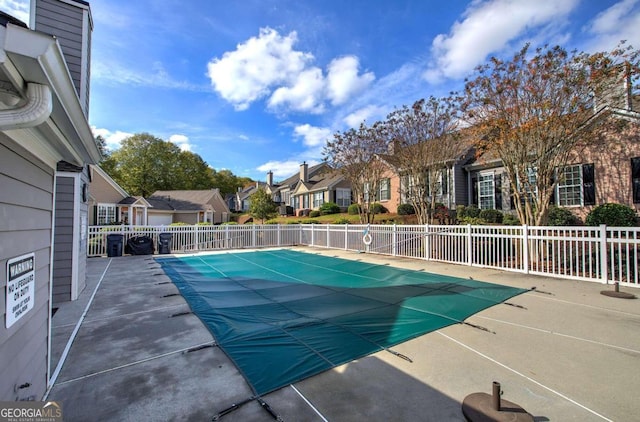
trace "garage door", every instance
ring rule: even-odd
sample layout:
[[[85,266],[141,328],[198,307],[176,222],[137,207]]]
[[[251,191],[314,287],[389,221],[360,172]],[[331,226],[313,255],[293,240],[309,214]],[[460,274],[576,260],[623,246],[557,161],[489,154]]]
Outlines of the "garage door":
[[[153,226],[159,226],[168,225],[172,223],[172,215],[161,214],[157,215],[153,215],[149,214],[148,217],[148,225]]]

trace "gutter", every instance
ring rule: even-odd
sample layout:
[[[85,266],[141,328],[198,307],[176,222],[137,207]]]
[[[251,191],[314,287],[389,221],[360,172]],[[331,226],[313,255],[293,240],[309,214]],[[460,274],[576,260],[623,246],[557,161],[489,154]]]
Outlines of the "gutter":
[[[53,109],[52,93],[49,87],[45,85],[34,83],[27,83],[26,100],[28,101],[22,106],[17,108],[5,110],[0,110],[0,131],[8,130],[29,128],[37,126],[45,122],[51,114]]]

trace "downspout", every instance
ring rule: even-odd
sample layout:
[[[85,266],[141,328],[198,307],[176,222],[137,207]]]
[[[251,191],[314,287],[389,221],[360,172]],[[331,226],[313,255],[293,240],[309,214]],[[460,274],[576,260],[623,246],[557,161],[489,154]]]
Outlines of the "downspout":
[[[34,127],[46,121],[52,113],[53,104],[51,91],[49,86],[35,83],[27,83],[26,103],[20,107],[6,110],[0,110],[0,130],[7,130],[20,129]]]
[[[0,110],[0,131],[29,128],[37,126],[43,123],[48,119],[52,112],[53,107],[52,94],[50,88],[45,85],[34,83],[27,83],[26,101],[21,107]],[[51,342],[52,332],[52,301],[53,279],[53,268],[55,229],[55,209],[56,195],[55,176],[53,180],[52,193],[51,232],[51,246],[49,260],[49,272],[48,279],[49,289],[47,327],[48,334],[47,339],[47,358],[46,379],[47,383],[46,387],[47,395],[52,385],[50,376],[51,372],[51,360],[52,346]],[[10,92],[8,98],[10,101],[2,101],[7,105],[13,105],[11,100],[14,93]],[[14,104],[19,104],[19,101]]]

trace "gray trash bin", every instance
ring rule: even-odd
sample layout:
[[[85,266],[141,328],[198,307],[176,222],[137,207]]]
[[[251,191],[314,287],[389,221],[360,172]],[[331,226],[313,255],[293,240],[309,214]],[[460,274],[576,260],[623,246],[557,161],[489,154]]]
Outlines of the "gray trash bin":
[[[169,254],[171,253],[172,241],[172,233],[160,233],[158,236],[158,253],[161,254]]]
[[[117,257],[122,256],[123,250],[123,234],[107,234],[107,257]]]

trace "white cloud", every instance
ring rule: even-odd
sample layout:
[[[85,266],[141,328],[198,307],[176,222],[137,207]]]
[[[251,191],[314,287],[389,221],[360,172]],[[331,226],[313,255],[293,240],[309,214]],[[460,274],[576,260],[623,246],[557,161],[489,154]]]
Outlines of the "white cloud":
[[[294,128],[294,134],[295,136],[303,139],[304,145],[315,148],[319,146],[324,147],[327,140],[331,138],[332,132],[329,128],[325,128],[312,126],[308,124],[302,124],[304,125],[299,125]]]
[[[269,108],[277,109],[284,106],[294,110],[315,113],[320,113],[324,111],[322,102],[323,96],[324,80],[321,69],[315,67],[303,71],[297,75],[295,82],[290,86],[280,87],[275,90],[268,101]]]
[[[253,37],[237,46],[236,50],[224,53],[222,58],[215,58],[208,63],[208,75],[216,92],[238,110],[245,110],[255,101],[266,98],[268,108],[275,111],[291,111],[313,113],[321,113],[325,111],[325,101],[330,101],[332,105],[340,105],[361,91],[375,79],[374,73],[370,72],[358,75],[359,61],[357,57],[350,56],[334,59],[327,68],[326,74],[318,67],[310,64],[315,59],[311,53],[298,51],[293,48],[298,39],[295,31],[285,36],[270,28],[261,28],[258,37]]]
[[[270,161],[258,167],[257,170],[266,174],[268,171],[272,171],[276,180],[280,179],[281,180],[289,177],[295,174],[300,171],[300,165],[306,160],[300,160],[290,159],[292,160],[278,161]],[[319,163],[318,161],[310,160],[305,161],[310,167]]]
[[[94,136],[102,136],[105,140],[107,148],[112,151],[120,148],[122,141],[127,138],[133,136],[133,134],[121,131],[117,131],[113,132],[107,129],[102,128],[98,128],[94,126],[91,126],[92,131]]]
[[[135,70],[131,67],[124,67],[116,63],[110,63],[96,62],[92,63],[91,76],[93,80],[106,82],[115,84],[156,87],[163,88],[188,90],[189,91],[208,91],[208,87],[196,85],[186,81],[182,81],[174,80],[165,69],[161,62],[154,62],[152,68],[152,72],[148,73],[142,73]]]
[[[462,78],[476,66],[484,61],[489,54],[499,52],[510,42],[522,36],[529,30],[547,25],[551,22],[563,20],[578,4],[579,0],[542,0],[532,1],[510,0],[489,0],[487,1],[473,1],[464,13],[464,19],[454,23],[449,34],[438,34],[432,44],[432,53],[435,59],[423,75],[430,83],[438,83],[443,77],[452,78]]]
[[[383,119],[386,115],[385,112],[385,108],[378,106],[372,105],[368,105],[353,112],[348,115],[343,119],[344,123],[351,128],[357,129],[360,125],[362,123],[366,121],[370,123],[374,121]],[[373,117],[373,119],[369,118]]]
[[[351,95],[359,93],[369,85],[375,78],[373,72],[368,72],[359,76],[358,74],[359,62],[358,58],[354,56],[346,56],[341,58],[335,59],[330,63],[328,67],[327,84],[328,96],[333,105],[339,105],[344,103],[349,99]]]
[[[296,77],[305,67],[307,62],[313,59],[313,55],[293,50],[293,46],[297,40],[297,35],[295,31],[286,36],[279,35],[277,31],[270,28],[261,28],[258,37],[252,37],[244,43],[238,45],[235,51],[225,53],[221,59],[216,58],[208,63],[208,75],[215,90],[226,100],[233,104],[237,110],[243,110],[249,107],[250,103],[269,94],[272,86],[285,83]]]
[[[29,26],[29,0],[0,0],[0,9],[6,13],[18,19]]]
[[[587,25],[587,31],[594,36],[589,46],[590,50],[595,51],[612,50],[620,41],[626,40],[637,49],[640,42],[640,0],[622,0],[609,8],[598,14],[594,20]]]
[[[187,136],[180,134],[174,134],[169,137],[169,141],[178,146],[181,150],[182,151],[192,151],[192,144],[190,144],[189,139]]]

